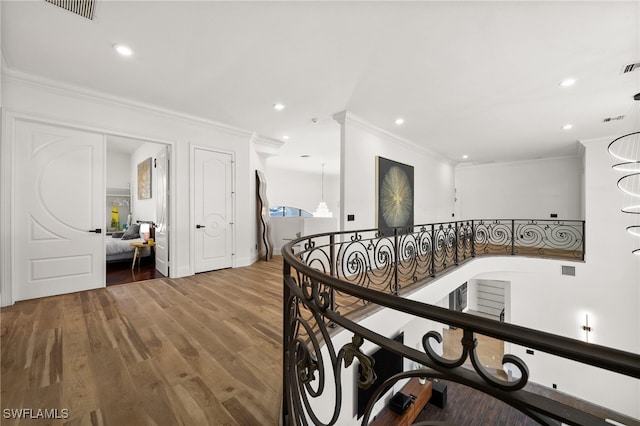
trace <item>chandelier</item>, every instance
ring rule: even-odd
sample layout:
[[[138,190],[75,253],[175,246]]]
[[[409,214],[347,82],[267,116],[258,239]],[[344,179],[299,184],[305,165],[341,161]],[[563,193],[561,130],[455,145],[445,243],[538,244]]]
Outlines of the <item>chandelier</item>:
[[[612,166],[613,169],[624,174],[617,182],[617,187],[626,194],[625,203],[621,210],[624,213],[632,215],[640,215],[640,132],[633,132],[617,138],[612,141],[608,146],[608,151],[614,158],[623,161]],[[634,224],[626,228],[629,233],[636,237],[640,237],[640,225]],[[633,250],[633,254],[640,255],[640,248]]]

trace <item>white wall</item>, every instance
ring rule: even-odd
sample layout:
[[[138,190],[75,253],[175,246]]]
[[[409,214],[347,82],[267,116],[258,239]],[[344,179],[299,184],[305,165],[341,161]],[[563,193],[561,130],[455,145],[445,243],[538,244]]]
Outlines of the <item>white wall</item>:
[[[346,114],[336,118],[342,123],[341,136],[341,174],[342,178],[341,211],[341,224],[344,230],[368,229],[376,227],[376,155],[414,167],[414,224],[420,224],[445,221],[450,221],[454,212],[454,168],[450,162],[436,154],[422,149],[411,143],[398,138],[379,129],[350,114]],[[351,214],[355,215],[355,221],[348,222],[346,217]]]
[[[250,132],[224,125],[137,103],[103,94],[44,80],[15,72],[3,75],[3,97],[5,117],[8,111],[12,114],[26,115],[52,123],[81,128],[135,139],[167,143],[172,146],[171,153],[172,162],[170,187],[172,192],[171,215],[173,219],[171,245],[172,259],[171,276],[176,277],[190,275],[194,270],[191,258],[191,242],[193,230],[190,208],[190,174],[189,151],[192,144],[235,154],[235,177],[236,197],[235,266],[249,265],[254,256],[256,240],[255,225],[255,191],[251,186],[255,172],[250,169]],[[11,139],[3,128],[2,144],[11,144]],[[13,164],[9,164],[4,173],[10,174]],[[3,153],[11,153],[10,146],[4,146]],[[10,185],[3,184],[3,192],[10,191]],[[4,248],[5,258],[10,249]],[[11,227],[4,221],[4,228]],[[6,272],[2,277],[8,280]]]
[[[131,186],[132,206],[133,224],[137,221],[156,221],[157,209],[157,188],[156,169],[153,165],[153,161],[164,145],[160,144],[147,142],[133,152],[130,158],[129,171],[131,178],[132,185]],[[138,164],[147,159],[152,157],[151,180],[151,198],[147,199],[139,199],[138,194],[137,176],[138,170]]]
[[[549,219],[551,213],[556,213],[559,219],[582,219],[582,160],[578,157],[558,158],[471,166],[459,165],[455,171],[456,203],[456,216],[462,219],[499,219],[503,218],[524,219]]]
[[[579,165],[571,172],[567,169],[566,179],[573,179],[570,192],[584,193],[584,208],[586,224],[586,262],[575,262],[519,257],[497,257],[477,258],[454,269],[409,297],[428,303],[442,299],[463,282],[477,279],[509,282],[506,306],[506,320],[511,323],[583,341],[586,333],[582,330],[587,313],[592,330],[589,334],[589,343],[634,353],[640,352],[640,257],[630,254],[640,243],[625,231],[630,219],[620,212],[625,196],[615,187],[619,176],[610,168],[614,161],[606,152],[609,139],[584,142],[584,169]],[[527,348],[507,343],[504,350],[521,358],[529,367],[530,381],[551,387],[556,384],[559,390],[636,418],[640,417],[640,385],[637,380],[546,354],[536,349],[532,355],[526,353]],[[402,314],[385,310],[362,320],[362,325],[386,336],[392,336],[403,330],[409,338],[406,345],[414,347],[415,339],[431,329]],[[350,407],[355,406],[354,371],[344,368],[341,373],[344,411],[337,423],[347,425],[358,424]],[[574,160],[558,159],[525,165],[529,172],[550,173],[560,180],[562,165],[574,165]],[[550,197],[551,182],[545,191],[541,185],[534,190],[543,207],[540,214],[555,206],[560,193],[568,193],[566,188]],[[507,180],[508,174],[504,171],[512,168],[514,164],[490,166],[490,170],[470,170],[486,180],[495,171],[498,179]],[[563,203],[567,215],[579,214],[582,210],[581,201],[571,196],[571,200]],[[511,195],[520,197],[509,184],[499,183],[496,192],[502,196]],[[351,332],[343,332],[335,337],[334,344],[338,349],[351,340]],[[477,209],[472,211],[471,216],[492,216],[494,211],[482,209],[478,198]],[[564,264],[576,267],[576,276],[563,276],[560,271]],[[519,210],[510,208],[499,217],[517,215]],[[319,408],[333,397],[330,392],[318,404]],[[366,342],[362,350],[367,354],[373,346]],[[464,177],[469,188],[472,173]],[[563,219],[563,211],[558,210],[559,217]],[[584,184],[579,177],[584,172]]]
[[[305,172],[284,169],[273,166],[267,162],[268,166],[266,174],[267,186],[267,196],[271,207],[278,206],[288,206],[301,208],[311,213],[315,211],[322,197],[322,176],[321,171]],[[325,173],[324,182],[324,200],[335,218],[339,216],[340,175]]]
[[[608,330],[617,326],[619,331],[610,338],[627,341],[630,348],[635,348],[635,352],[640,352],[640,256],[632,255],[632,251],[640,246],[640,241],[626,231],[626,226],[636,217],[620,212],[626,200],[622,191],[618,190],[616,184],[621,175],[610,167],[618,161],[609,155],[606,148],[612,138],[598,140],[584,141],[585,149],[585,175],[586,247],[586,273],[579,278],[588,286],[588,303],[584,306],[585,310],[603,310],[607,315],[599,315],[598,324]]]
[[[318,234],[338,231],[338,223],[337,218],[309,217],[271,217],[270,219],[273,243],[274,245],[274,255],[280,255],[282,247],[290,241],[301,236],[308,236]]]
[[[106,163],[106,175],[107,201],[105,222],[105,226],[108,231],[111,226],[111,207],[109,193],[109,188],[126,189],[130,189],[131,175],[131,158],[130,154],[122,152],[110,150],[107,142]],[[120,207],[120,219],[121,225],[125,223],[129,212],[131,211],[132,205]]]
[[[509,256],[477,258],[458,267],[410,295],[408,299],[445,306],[449,294],[463,282],[475,279],[510,281],[511,323],[584,341],[583,314],[588,308],[594,329],[590,337],[590,342],[635,353],[640,352],[637,339],[638,317],[637,297],[631,296],[633,306],[624,306],[623,310],[609,304],[623,294],[603,297],[609,287],[586,278],[596,266],[585,263]],[[511,353],[521,358],[528,365],[531,381],[551,388],[554,383],[564,392],[636,418],[640,416],[640,391],[637,380],[572,361],[561,359],[534,349],[534,355],[525,354],[527,348],[512,344],[505,344],[505,353]],[[382,310],[362,320],[360,324],[382,335],[390,337],[405,331],[405,345],[418,349],[423,334],[431,330],[441,331],[442,326],[432,321],[416,319],[405,314],[387,310]],[[356,391],[354,381],[354,367],[341,369],[343,403],[343,410],[337,424],[346,425],[359,425],[355,417]],[[321,414],[330,411],[322,404],[333,404],[333,390],[329,389],[314,405]],[[338,334],[332,339],[336,350],[351,341],[352,333],[346,331]],[[561,276],[561,267],[565,263],[576,267],[576,277]],[[596,291],[604,303],[591,305],[592,297],[589,293]],[[363,353],[370,353],[375,346],[366,341],[362,348]],[[636,283],[631,271],[627,279]],[[332,375],[327,369],[326,373],[330,379]]]
[[[131,156],[129,154],[121,152],[111,151],[107,149],[106,161],[107,163],[107,171],[106,184],[108,188],[130,188],[131,176],[130,164],[131,160],[130,161]]]

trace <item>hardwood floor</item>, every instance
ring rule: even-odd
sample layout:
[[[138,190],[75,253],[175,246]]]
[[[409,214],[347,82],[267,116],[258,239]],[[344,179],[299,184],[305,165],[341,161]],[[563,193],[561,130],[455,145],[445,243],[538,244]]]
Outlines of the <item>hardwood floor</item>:
[[[437,421],[460,426],[490,425],[495,426],[534,426],[539,424],[510,406],[485,394],[459,384],[443,380],[439,381],[447,385],[447,404],[443,410],[431,404],[427,404],[421,414],[417,417],[416,421]]]
[[[179,279],[165,278],[107,287],[103,289],[19,302],[0,311],[0,409],[47,409],[68,410],[68,417],[51,420],[20,420],[1,418],[2,425],[48,424],[57,425],[278,425],[282,393],[282,258],[276,257],[270,262],[261,261],[249,267],[216,271]],[[493,404],[499,401],[472,396],[460,411],[470,420],[461,424],[517,424],[513,413]],[[460,348],[458,330],[444,332],[446,353],[451,357]],[[498,343],[493,350],[482,350],[492,345],[487,341],[478,347],[487,355],[481,362],[492,367],[503,347]],[[450,409],[458,406],[456,392],[452,386],[448,393]],[[490,413],[496,421],[478,422]],[[442,420],[436,410],[436,417],[429,416],[429,420]],[[583,410],[592,411],[593,407],[585,403]],[[551,392],[542,388],[538,393]]]
[[[23,302],[1,309],[1,408],[68,409],[68,418],[48,421],[34,420],[34,424],[75,425],[258,425],[278,423],[281,399],[281,369],[282,287],[280,262],[259,262],[251,267],[213,272],[175,280],[166,278]],[[31,423],[3,418],[2,424],[10,425]]]
[[[494,373],[502,373],[503,366],[501,362],[504,354],[504,342],[500,340],[482,335],[478,334],[475,336],[478,342],[477,352],[480,362]],[[443,336],[443,356],[448,359],[456,359],[461,356],[463,347],[461,343],[462,337],[462,329],[444,329],[442,334]],[[465,365],[471,365],[471,361],[467,358]]]
[[[110,262],[106,264],[106,285],[108,286],[122,284],[159,278],[165,278],[165,276],[155,269],[155,265],[150,257],[141,258],[140,264],[133,268],[131,268],[132,260],[127,260],[115,262]]]

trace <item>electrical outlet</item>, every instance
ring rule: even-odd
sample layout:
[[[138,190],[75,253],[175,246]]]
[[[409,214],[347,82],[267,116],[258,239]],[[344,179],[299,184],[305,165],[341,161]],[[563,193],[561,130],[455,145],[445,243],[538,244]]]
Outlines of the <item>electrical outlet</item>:
[[[553,386],[553,389],[557,389],[557,384],[554,383],[552,386]]]
[[[354,221],[355,219],[355,215],[351,214],[348,214],[347,217],[347,221]]]
[[[527,348],[526,353],[530,355],[534,355],[534,351],[529,349],[528,350]]]

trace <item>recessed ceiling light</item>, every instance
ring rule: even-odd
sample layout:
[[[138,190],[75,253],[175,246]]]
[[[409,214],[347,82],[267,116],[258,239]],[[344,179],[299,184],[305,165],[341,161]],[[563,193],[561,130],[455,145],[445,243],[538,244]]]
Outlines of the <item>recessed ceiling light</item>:
[[[563,130],[568,130],[572,129],[573,126],[571,124],[567,124],[563,126]]]
[[[462,157],[463,159],[467,159],[470,157],[467,155],[463,155]]]
[[[572,78],[568,78],[564,80],[560,83],[561,88],[562,87],[568,87],[573,86],[576,82],[576,80]]]
[[[395,120],[395,124],[398,125],[402,125],[404,123],[404,119],[402,118],[398,118]]]
[[[289,136],[287,135],[283,135],[282,138],[284,140],[288,140],[289,138]]]
[[[285,107],[285,105],[281,103],[277,103],[273,105],[274,109],[278,110],[279,111],[283,110]]]
[[[133,55],[133,50],[128,46],[121,44],[115,44],[113,47],[120,55],[128,57]]]

